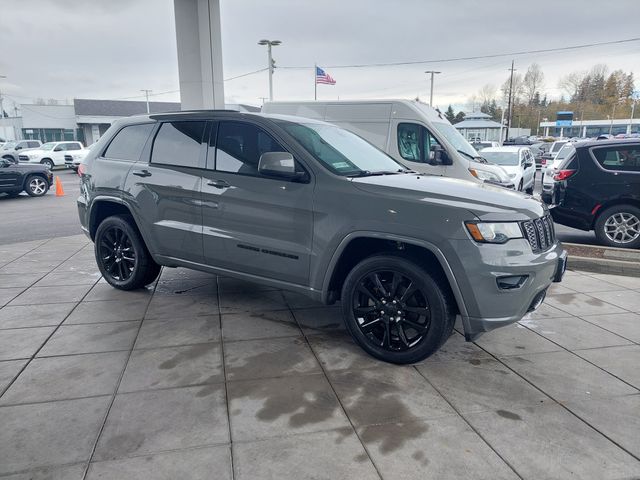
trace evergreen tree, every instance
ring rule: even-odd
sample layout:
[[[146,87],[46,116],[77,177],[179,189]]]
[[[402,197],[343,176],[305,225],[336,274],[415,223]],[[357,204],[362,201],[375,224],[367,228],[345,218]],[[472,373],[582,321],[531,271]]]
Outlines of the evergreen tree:
[[[449,122],[454,123],[455,123],[455,119],[456,117],[453,109],[451,105],[450,104],[445,112],[445,116]]]
[[[455,115],[454,120],[452,123],[454,124],[462,122],[465,118],[465,113],[461,111],[460,111]]]

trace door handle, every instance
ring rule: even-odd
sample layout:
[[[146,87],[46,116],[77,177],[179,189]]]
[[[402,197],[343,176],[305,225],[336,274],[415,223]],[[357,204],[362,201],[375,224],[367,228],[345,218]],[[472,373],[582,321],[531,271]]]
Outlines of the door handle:
[[[219,189],[226,188],[231,186],[229,183],[224,180],[209,180],[206,185],[212,186]]]
[[[134,176],[135,175],[141,177],[148,177],[152,175],[152,173],[145,169],[141,170],[135,170],[132,172]]]

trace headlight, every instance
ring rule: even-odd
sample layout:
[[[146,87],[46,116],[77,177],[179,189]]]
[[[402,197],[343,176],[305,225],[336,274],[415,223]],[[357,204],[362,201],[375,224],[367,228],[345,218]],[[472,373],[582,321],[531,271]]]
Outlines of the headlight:
[[[483,170],[470,168],[469,171],[472,175],[480,180],[484,180],[483,181],[487,180],[495,182],[499,182],[501,181],[499,177],[491,172],[490,172]]]
[[[523,237],[522,232],[518,223],[514,222],[491,223],[485,222],[465,222],[466,227],[474,240],[481,243],[494,243],[501,244],[505,243],[509,240]]]
[[[30,153],[32,154],[27,154],[28,158],[32,159],[37,158],[37,154]]]

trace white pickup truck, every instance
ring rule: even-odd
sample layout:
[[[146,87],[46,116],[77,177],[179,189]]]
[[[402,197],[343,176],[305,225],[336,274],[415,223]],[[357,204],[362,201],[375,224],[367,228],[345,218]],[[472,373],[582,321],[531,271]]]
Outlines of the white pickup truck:
[[[39,163],[47,166],[51,169],[55,166],[65,166],[65,154],[72,154],[84,150],[82,143],[75,141],[65,141],[63,142],[48,142],[36,149],[26,151],[18,156],[19,162],[24,163]]]

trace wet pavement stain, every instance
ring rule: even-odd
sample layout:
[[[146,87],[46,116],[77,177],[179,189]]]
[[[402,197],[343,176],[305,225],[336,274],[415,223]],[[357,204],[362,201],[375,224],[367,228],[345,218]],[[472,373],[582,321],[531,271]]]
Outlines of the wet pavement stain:
[[[426,458],[426,454],[422,451],[416,451],[412,454],[412,458],[422,464],[422,466],[426,466],[429,464],[429,460]]]
[[[480,365],[482,363],[481,360],[477,359],[473,359],[469,360],[469,363],[473,365]]]
[[[170,359],[163,362],[158,366],[159,369],[164,370],[172,369],[182,362],[193,360],[206,355],[211,351],[211,347],[208,345],[196,345],[198,346],[193,346],[186,350],[180,352]]]
[[[516,413],[504,410],[497,410],[496,413],[500,416],[507,419],[513,420],[517,420],[522,421],[522,417]]]
[[[389,454],[397,451],[403,448],[408,441],[418,438],[428,431],[429,428],[427,424],[422,422],[409,422],[405,423],[398,423],[369,427],[364,429],[361,436],[363,441],[367,444],[378,444],[379,451],[383,454]]]

